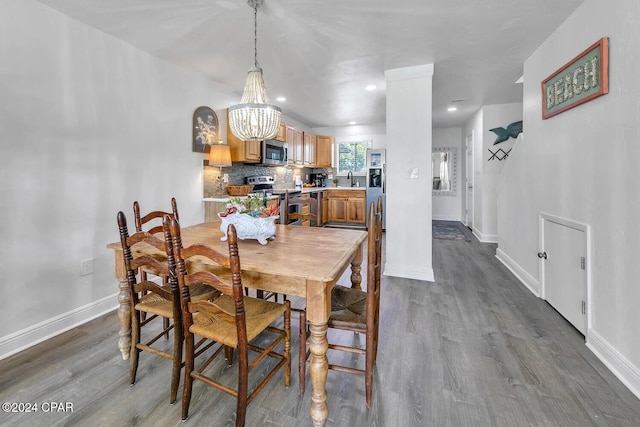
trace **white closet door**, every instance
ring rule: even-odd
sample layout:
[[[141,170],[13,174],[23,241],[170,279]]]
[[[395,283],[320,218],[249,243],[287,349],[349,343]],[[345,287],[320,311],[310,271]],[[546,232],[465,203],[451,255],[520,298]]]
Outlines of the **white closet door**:
[[[544,220],[544,251],[547,257],[544,261],[544,298],[578,330],[585,336],[587,329],[587,287],[586,264],[586,232],[550,221]]]

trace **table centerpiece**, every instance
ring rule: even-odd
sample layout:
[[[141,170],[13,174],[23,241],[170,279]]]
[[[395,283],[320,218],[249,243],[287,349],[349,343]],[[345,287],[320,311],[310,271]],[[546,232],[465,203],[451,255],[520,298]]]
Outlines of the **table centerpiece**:
[[[280,209],[278,204],[266,208],[264,199],[259,195],[250,194],[246,197],[233,197],[228,200],[225,211],[218,213],[221,222],[220,229],[224,234],[220,241],[227,241],[227,229],[229,224],[234,224],[239,239],[257,239],[260,244],[266,245],[269,239],[274,239],[276,230],[274,221],[278,218]]]

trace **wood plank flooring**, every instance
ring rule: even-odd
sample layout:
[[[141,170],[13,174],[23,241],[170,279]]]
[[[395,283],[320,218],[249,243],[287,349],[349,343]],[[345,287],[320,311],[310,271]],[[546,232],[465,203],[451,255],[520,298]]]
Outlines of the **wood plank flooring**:
[[[364,378],[330,371],[327,384],[330,411],[326,426],[450,426],[454,427],[517,426],[640,426],[640,401],[586,348],[583,337],[545,302],[533,296],[495,258],[495,245],[481,244],[474,237],[471,241],[433,240],[435,283],[385,277],[383,283],[379,358],[375,376],[372,408],[365,408]],[[117,348],[118,321],[114,312],[0,362],[0,402],[72,402],[74,412],[44,412],[42,406],[37,413],[0,413],[0,426],[234,426],[235,399],[199,383],[195,384],[189,420],[180,422],[180,403],[168,405],[170,362],[142,353],[137,384],[128,386],[128,361],[123,361]],[[297,315],[292,321],[292,385],[286,389],[280,372],[248,407],[247,426],[309,426],[310,380],[304,397],[298,395],[297,360]],[[211,367],[233,383],[235,366],[228,370],[223,362]],[[365,339],[360,335],[339,333],[334,340],[349,341]],[[349,354],[339,361],[358,360]],[[349,283],[346,275],[340,283]]]

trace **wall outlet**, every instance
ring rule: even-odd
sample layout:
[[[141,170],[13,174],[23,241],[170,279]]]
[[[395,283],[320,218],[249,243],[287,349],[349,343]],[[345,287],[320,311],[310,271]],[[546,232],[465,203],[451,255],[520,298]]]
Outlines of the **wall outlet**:
[[[228,183],[229,181],[229,177],[228,173],[224,173],[223,176],[223,182]]]
[[[81,260],[80,267],[80,276],[84,276],[88,275],[93,274],[93,258],[89,259]]]

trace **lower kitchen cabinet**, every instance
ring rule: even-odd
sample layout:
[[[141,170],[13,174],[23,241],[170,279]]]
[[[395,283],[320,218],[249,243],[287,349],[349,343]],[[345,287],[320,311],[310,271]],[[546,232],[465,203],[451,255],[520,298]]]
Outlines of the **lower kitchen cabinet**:
[[[205,217],[204,221],[207,222],[215,221],[220,219],[217,214],[220,212],[224,212],[226,208],[226,202],[205,202]]]
[[[328,192],[323,190],[322,194],[321,203],[321,207],[318,208],[321,209],[321,225],[323,225],[327,223],[329,218],[328,211],[329,213],[328,200]]]
[[[334,222],[360,224],[366,224],[366,195],[364,190],[341,190],[328,190],[326,198],[328,201],[328,222]]]

